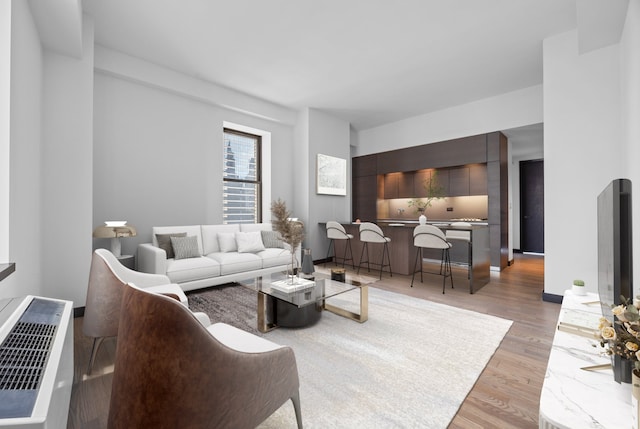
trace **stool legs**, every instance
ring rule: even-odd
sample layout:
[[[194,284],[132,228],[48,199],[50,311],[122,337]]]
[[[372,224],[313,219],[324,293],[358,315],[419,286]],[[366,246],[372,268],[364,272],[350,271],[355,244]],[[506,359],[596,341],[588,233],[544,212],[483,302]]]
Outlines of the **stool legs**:
[[[329,258],[331,254],[331,249],[333,245],[334,254],[333,258],[337,267],[338,261],[340,258],[344,269],[346,262],[350,260],[352,262],[352,266],[355,270],[355,265],[353,255],[351,243],[351,239],[347,239],[349,245],[345,245],[345,251],[343,257],[338,257],[337,254],[334,239],[330,239],[330,243],[324,265],[326,266],[326,262]]]
[[[380,264],[380,280],[382,277],[382,271],[385,266],[388,266],[389,268],[390,277],[392,277],[392,272],[390,262],[390,256],[387,241],[383,245],[383,249],[382,260]],[[368,248],[368,242],[365,241],[363,245],[358,268],[358,274],[363,263],[366,262],[367,264],[367,269],[370,273],[370,266]],[[362,260],[364,255],[366,251],[366,261]],[[388,263],[389,264],[385,264],[385,254],[387,259]]]
[[[449,277],[450,279],[452,289],[454,288],[453,281],[449,249],[443,249],[441,258],[440,267],[440,272],[435,272],[430,274],[443,275],[443,295],[445,292],[446,278]],[[420,281],[423,282],[423,275],[424,271],[423,266],[423,258],[422,247],[419,247],[416,253],[416,258],[413,271],[411,283],[410,287],[413,287],[414,280],[415,274],[418,270],[418,262],[420,265],[420,271],[421,277]]]

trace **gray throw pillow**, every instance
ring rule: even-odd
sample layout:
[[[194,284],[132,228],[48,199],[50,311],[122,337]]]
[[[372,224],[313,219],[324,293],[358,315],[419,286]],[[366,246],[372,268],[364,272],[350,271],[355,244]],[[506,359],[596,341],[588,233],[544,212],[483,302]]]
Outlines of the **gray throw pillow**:
[[[262,230],[261,232],[263,244],[264,244],[265,248],[284,248],[284,246],[280,232],[269,230]]]
[[[171,241],[171,237],[186,237],[186,232],[181,233],[159,234],[156,234],[156,238],[158,243],[158,247],[163,249],[166,253],[168,260],[174,258],[174,252]]]
[[[190,258],[195,257],[199,257],[200,255],[198,248],[197,236],[188,236],[184,237],[170,237],[176,260]]]

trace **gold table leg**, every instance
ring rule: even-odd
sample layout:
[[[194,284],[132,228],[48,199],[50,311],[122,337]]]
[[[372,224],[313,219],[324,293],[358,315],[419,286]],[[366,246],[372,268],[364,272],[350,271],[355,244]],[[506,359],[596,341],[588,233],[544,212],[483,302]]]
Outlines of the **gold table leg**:
[[[366,322],[368,319],[368,285],[359,285],[360,291],[360,313],[355,313],[342,308],[337,307],[333,305],[326,303],[326,301],[323,301],[322,308],[325,310],[346,318],[362,323]]]

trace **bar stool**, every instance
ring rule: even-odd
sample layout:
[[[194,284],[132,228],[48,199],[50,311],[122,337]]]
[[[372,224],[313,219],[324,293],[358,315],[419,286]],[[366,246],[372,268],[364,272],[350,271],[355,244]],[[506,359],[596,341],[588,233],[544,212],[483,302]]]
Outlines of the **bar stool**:
[[[390,262],[390,256],[388,247],[388,243],[392,240],[388,237],[384,236],[383,232],[379,226],[373,223],[367,222],[360,223],[359,234],[360,242],[364,243],[361,254],[358,270],[358,274],[363,263],[367,262],[368,271],[370,271],[369,253],[368,244],[371,243],[378,243],[383,244],[382,260],[380,264],[380,280],[382,277],[382,271],[385,266],[389,267],[390,276],[392,276],[392,272]],[[363,256],[366,250],[367,257],[366,261],[363,261]],[[388,264],[385,264],[385,253],[387,258]]]
[[[337,266],[338,259],[341,259],[344,268],[346,261],[351,260],[353,269],[355,269],[352,250],[351,241],[355,237],[351,234],[348,234],[343,226],[339,223],[335,221],[327,221],[326,228],[327,237],[330,241],[326,259],[330,256],[332,244],[334,251],[334,258]],[[336,251],[334,240],[347,240],[343,257],[338,257]],[[349,253],[350,258],[347,258],[347,253]]]
[[[467,243],[468,251],[468,279],[470,279],[471,270],[472,264],[472,250],[471,231],[467,230],[447,229],[445,232],[445,236],[447,241],[458,241]],[[454,222],[449,225],[455,227],[460,227],[469,228],[473,225],[467,222]]]
[[[443,295],[445,292],[446,277],[450,277],[451,281],[451,286],[453,289],[453,281],[451,267],[449,249],[453,246],[446,239],[445,234],[438,228],[432,225],[420,225],[415,228],[413,233],[414,241],[414,246],[418,247],[411,284],[412,288],[417,269],[418,261],[420,261],[421,282],[423,282],[423,272],[425,272],[422,265],[423,255],[423,248],[440,249],[442,250],[441,268],[440,273],[426,273],[443,275]],[[441,269],[444,265],[444,271]]]

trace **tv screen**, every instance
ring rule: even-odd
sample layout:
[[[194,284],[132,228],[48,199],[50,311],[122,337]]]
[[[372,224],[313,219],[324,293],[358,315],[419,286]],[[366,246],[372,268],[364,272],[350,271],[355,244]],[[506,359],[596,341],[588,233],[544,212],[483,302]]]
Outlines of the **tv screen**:
[[[633,299],[632,264],[632,228],[631,205],[631,182],[627,179],[615,179],[598,196],[597,200],[598,238],[598,289],[603,315],[613,324],[614,318],[611,309],[613,305],[618,305],[622,303],[622,296],[627,299]],[[613,355],[614,380],[628,382],[622,369],[619,356]]]

